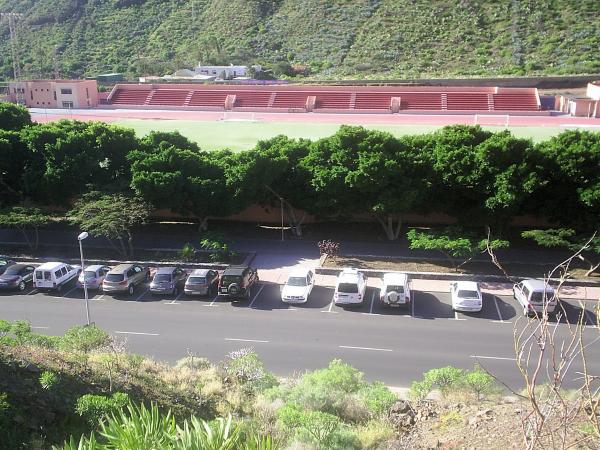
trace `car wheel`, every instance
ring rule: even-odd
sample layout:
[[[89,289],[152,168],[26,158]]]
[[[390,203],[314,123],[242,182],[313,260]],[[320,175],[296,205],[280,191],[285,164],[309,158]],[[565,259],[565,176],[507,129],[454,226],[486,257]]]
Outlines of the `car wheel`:
[[[134,294],[134,289],[135,291],[134,285],[129,285],[128,289],[128,293],[130,296]]]
[[[19,292],[20,291],[24,291],[26,287],[26,285],[24,281],[21,281],[18,285]]]

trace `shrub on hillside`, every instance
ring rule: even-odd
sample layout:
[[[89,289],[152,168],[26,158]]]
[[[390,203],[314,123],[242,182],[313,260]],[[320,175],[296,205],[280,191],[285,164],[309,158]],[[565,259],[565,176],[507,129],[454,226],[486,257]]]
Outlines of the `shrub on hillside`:
[[[273,387],[277,384],[277,380],[271,373],[266,370],[263,363],[255,352],[251,349],[242,349],[228,354],[224,366],[225,371],[229,380],[244,387],[245,390],[250,393],[257,393]]]
[[[110,396],[86,394],[78,398],[76,404],[76,411],[80,416],[84,417],[91,427],[95,428],[98,427],[101,419],[111,414],[115,414],[123,408],[129,403],[129,396],[125,393],[117,392]]]
[[[64,335],[60,341],[59,346],[60,350],[67,351],[75,351],[87,353],[91,351],[105,346],[110,341],[110,336],[105,331],[94,325],[87,326],[75,326],[69,329]]]

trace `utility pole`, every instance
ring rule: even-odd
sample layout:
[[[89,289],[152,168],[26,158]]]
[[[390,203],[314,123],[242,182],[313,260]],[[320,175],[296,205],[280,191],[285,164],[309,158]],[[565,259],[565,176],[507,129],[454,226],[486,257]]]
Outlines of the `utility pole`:
[[[23,15],[19,13],[5,12],[1,12],[0,17],[2,18],[6,17],[8,20],[10,36],[11,52],[12,59],[13,65],[13,70],[14,80],[17,81],[21,78],[19,55],[19,49],[17,29],[17,22]]]

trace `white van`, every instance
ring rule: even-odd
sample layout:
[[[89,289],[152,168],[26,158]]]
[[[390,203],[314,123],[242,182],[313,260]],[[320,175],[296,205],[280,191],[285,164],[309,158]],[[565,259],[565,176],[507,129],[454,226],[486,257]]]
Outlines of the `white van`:
[[[38,289],[54,289],[60,292],[60,291],[64,285],[78,276],[81,270],[79,266],[73,266],[60,262],[47,262],[36,268],[34,274],[34,286]]]
[[[543,313],[545,306],[548,314],[553,314],[559,301],[558,300],[554,288],[545,281],[536,279],[525,279],[519,283],[515,284],[513,288],[514,297],[523,309],[523,315],[535,315]]]

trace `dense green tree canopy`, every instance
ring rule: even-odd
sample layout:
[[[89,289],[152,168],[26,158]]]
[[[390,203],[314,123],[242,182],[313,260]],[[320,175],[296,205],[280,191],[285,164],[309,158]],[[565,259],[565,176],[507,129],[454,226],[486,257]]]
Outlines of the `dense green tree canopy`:
[[[28,110],[23,106],[10,103],[4,103],[0,102],[0,129],[9,130],[19,130],[31,124],[31,118]]]

